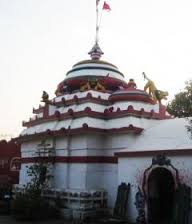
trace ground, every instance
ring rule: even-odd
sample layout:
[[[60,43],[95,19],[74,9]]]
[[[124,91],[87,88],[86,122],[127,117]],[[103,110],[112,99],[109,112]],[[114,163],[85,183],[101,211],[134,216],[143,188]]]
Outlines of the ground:
[[[52,220],[40,221],[36,222],[38,221],[33,222],[35,221],[16,221],[10,216],[1,216],[0,214],[0,223],[5,224],[76,224],[75,222],[71,221],[67,221],[62,219],[58,220]],[[88,224],[98,224],[97,221],[93,221],[95,222],[91,222]],[[108,224],[105,222],[104,222],[104,223]],[[117,223],[120,224],[120,222]]]
[[[35,224],[33,223],[38,224],[72,224],[72,223],[67,221],[61,220],[54,220],[46,221],[48,220],[44,221],[34,222],[35,221],[28,222],[20,221],[16,221],[12,218],[9,216],[0,216],[0,223],[5,224]]]

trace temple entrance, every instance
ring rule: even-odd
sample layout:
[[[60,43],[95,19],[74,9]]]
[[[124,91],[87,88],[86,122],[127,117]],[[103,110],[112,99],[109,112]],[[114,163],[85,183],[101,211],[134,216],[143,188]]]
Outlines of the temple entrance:
[[[179,173],[177,169],[171,164],[171,160],[164,155],[158,155],[152,158],[152,165],[145,169],[143,177],[142,188],[138,187],[138,191],[136,194],[136,199],[135,204],[138,212],[137,223],[146,224],[170,224],[174,223],[181,224],[188,224],[190,219],[191,205],[191,188],[184,183],[179,183]]]
[[[153,224],[170,224],[173,218],[174,203],[175,191],[175,185],[174,180],[172,174],[168,169],[160,167],[153,169],[149,175],[148,180],[148,186],[147,193],[148,191],[147,207],[148,213],[147,215],[148,219],[148,223]]]

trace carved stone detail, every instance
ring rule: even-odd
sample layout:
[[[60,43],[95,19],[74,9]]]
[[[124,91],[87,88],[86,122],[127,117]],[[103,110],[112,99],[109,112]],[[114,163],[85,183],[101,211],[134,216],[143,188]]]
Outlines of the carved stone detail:
[[[165,155],[158,155],[155,157],[153,157],[152,161],[152,165],[156,165],[163,166],[165,165],[170,166],[171,165],[171,161],[168,159],[167,159]]]
[[[138,192],[136,193],[135,200],[135,205],[138,212],[138,216],[136,220],[136,224],[146,224],[145,219],[145,209],[144,211],[145,203],[145,198],[140,188],[138,186]]]

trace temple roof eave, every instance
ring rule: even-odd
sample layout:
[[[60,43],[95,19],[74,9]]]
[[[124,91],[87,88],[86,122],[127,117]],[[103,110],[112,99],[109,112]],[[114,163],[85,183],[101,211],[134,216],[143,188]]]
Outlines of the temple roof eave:
[[[47,138],[54,137],[64,136],[84,134],[92,134],[90,133],[97,134],[95,133],[102,134],[120,134],[125,133],[140,134],[143,130],[142,128],[136,127],[132,125],[130,125],[126,127],[117,128],[105,129],[92,127],[86,126],[88,125],[84,123],[82,126],[82,127],[72,129],[68,129],[62,128],[59,130],[47,130],[43,132],[30,134],[28,135],[21,135],[14,140],[20,143],[24,142],[33,141],[37,139]]]

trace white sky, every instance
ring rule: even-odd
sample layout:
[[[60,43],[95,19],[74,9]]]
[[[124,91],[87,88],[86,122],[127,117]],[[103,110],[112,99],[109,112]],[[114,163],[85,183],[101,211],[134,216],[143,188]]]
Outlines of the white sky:
[[[95,0],[0,0],[0,98],[1,106],[0,115],[1,119],[0,124],[0,134],[10,134],[14,136],[18,134],[22,129],[22,120],[27,120],[31,116],[33,107],[38,107],[43,90],[45,90],[52,96],[54,96],[54,92],[58,83],[64,79],[67,71],[77,62],[89,57],[87,53],[93,45],[95,36]],[[192,77],[192,0],[107,0],[107,3],[113,8],[111,12],[103,12],[100,36],[100,45],[105,54],[102,58],[118,66],[119,70],[123,72],[127,81],[130,77],[135,79],[139,88],[143,88],[145,82],[140,74],[144,71],[154,81],[159,89],[168,90],[170,94],[169,100],[184,87],[184,82]]]

